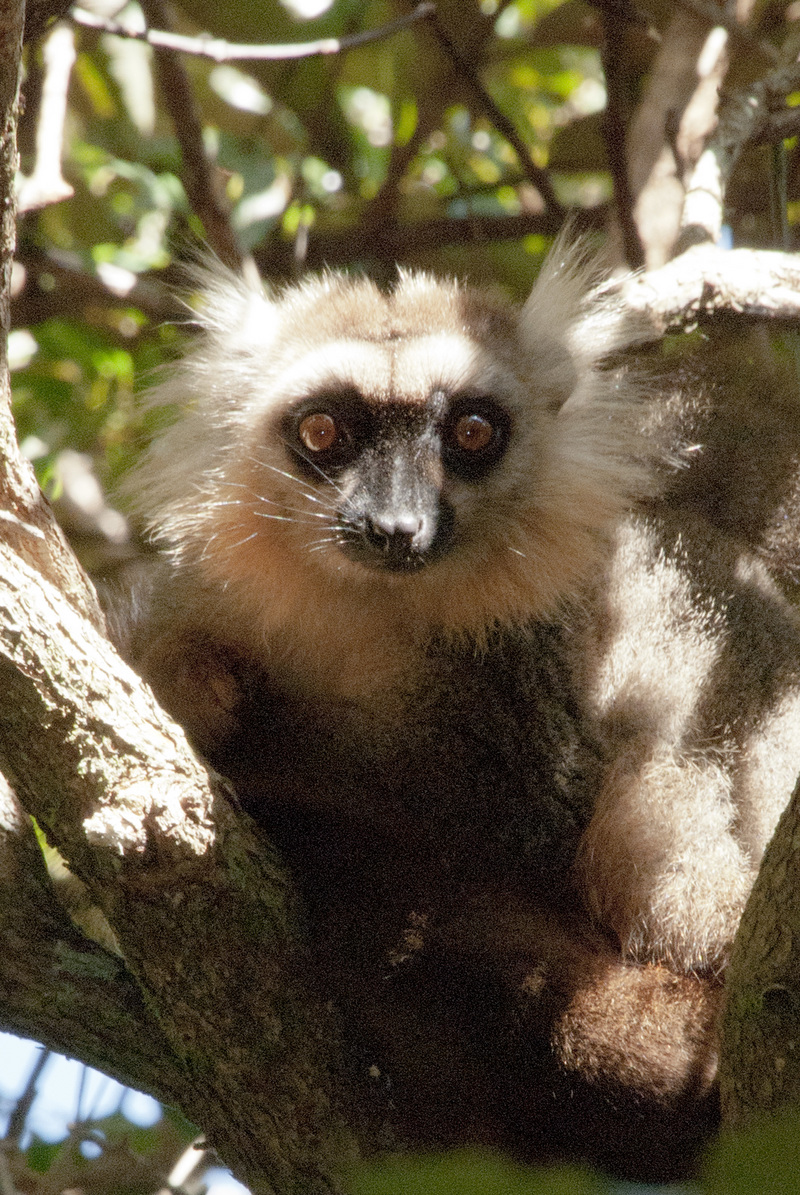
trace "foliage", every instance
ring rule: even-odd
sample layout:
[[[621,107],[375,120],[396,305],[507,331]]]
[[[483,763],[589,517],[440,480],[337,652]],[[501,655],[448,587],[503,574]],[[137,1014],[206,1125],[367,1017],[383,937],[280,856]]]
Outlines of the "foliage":
[[[483,111],[473,105],[423,22],[345,54],[289,62],[223,62],[189,57],[183,61],[202,114],[202,139],[243,249],[275,245],[287,251],[274,279],[303,269],[303,246],[320,238],[325,259],[341,265],[340,254],[324,253],[327,238],[352,234],[375,222],[377,207],[385,224],[409,231],[400,260],[491,280],[519,295],[526,289],[547,242],[537,233],[520,243],[448,244],[447,223],[541,212],[541,199],[525,178],[516,155]],[[160,95],[150,46],[73,25],[75,52],[63,149],[63,173],[73,197],[30,210],[19,222],[19,258],[28,276],[13,319],[26,330],[11,339],[19,436],[50,493],[59,496],[58,455],[67,447],[89,454],[105,486],[113,486],[147,429],[132,400],[134,387],[171,353],[174,329],[124,297],[136,279],[165,269],[208,235],[189,201],[172,121]],[[443,19],[457,16],[458,37],[485,62],[485,82],[496,103],[513,119],[534,160],[544,167],[554,141],[580,125],[604,100],[598,49],[587,44],[537,45],[537,27],[553,0],[501,5],[490,3],[442,7]],[[335,3],[318,20],[301,22],[274,0],[256,6],[185,3],[175,13],[176,29],[193,35],[207,29],[231,42],[283,42],[351,34],[379,27],[395,14],[387,3]],[[36,124],[43,73],[41,44],[27,47],[26,107],[20,134],[23,174],[33,174]],[[579,164],[558,171],[558,189],[584,206],[609,196],[607,175]],[[380,228],[345,264],[389,276],[395,267],[380,250]],[[440,222],[436,245],[416,249],[414,228],[427,219]],[[136,23],[135,4],[118,18]]]
[[[403,1157],[363,1168],[351,1181],[350,1195],[470,1195],[607,1195],[611,1188],[607,1181],[572,1167],[535,1171],[518,1166],[503,1158],[464,1151],[439,1156]]]
[[[368,270],[384,280],[393,276],[395,261],[463,274],[522,297],[563,214],[545,201],[528,166],[545,169],[556,198],[598,229],[608,222],[613,187],[609,161],[602,46],[621,38],[626,69],[614,82],[629,113],[644,88],[670,11],[660,4],[615,25],[581,0],[471,1],[439,3],[438,26],[451,33],[469,67],[455,65],[428,20],[344,53],[291,61],[245,62],[186,56],[182,60],[196,105],[213,180],[240,244],[274,281],[324,263]],[[53,484],[58,454],[67,445],[90,454],[105,484],[113,484],[135,450],[143,427],[131,399],[135,380],[145,379],[174,346],[173,330],[160,325],[163,310],[135,304],[134,281],[161,273],[175,281],[170,266],[205,238],[216,244],[187,182],[187,145],[175,140],[182,114],[160,87],[153,50],[142,43],[72,24],[75,52],[63,146],[63,174],[73,196],[55,204],[46,195],[19,222],[19,258],[28,275],[13,318],[27,333],[14,343],[23,366],[15,375],[19,430],[44,482]],[[176,31],[195,37],[207,30],[231,43],[293,42],[372,31],[411,6],[381,2],[317,4],[318,19],[303,21],[277,0],[220,6],[187,0],[172,10]],[[751,150],[728,214],[735,236],[766,244],[772,236],[767,195],[774,173],[770,149]],[[27,46],[26,103],[20,135],[23,174],[32,176],[44,70],[42,42]],[[793,36],[793,23],[773,4],[750,19],[754,39],[764,30],[772,47]],[[795,140],[780,144],[790,220],[798,218]],[[509,120],[531,158],[526,165],[497,128],[496,109]],[[735,82],[752,77],[763,65],[740,50],[734,56]],[[142,28],[141,14],[134,3],[119,14],[120,23]]]

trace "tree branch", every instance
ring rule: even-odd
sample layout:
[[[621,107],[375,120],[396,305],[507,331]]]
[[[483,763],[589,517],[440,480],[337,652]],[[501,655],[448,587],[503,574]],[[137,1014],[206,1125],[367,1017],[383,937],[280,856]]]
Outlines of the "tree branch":
[[[734,93],[726,99],[716,131],[699,159],[687,185],[677,251],[700,241],[718,242],[723,222],[724,200],[729,178],[745,144],[763,139],[781,139],[800,129],[800,110],[786,108],[786,97],[800,87],[800,65],[795,64],[772,72],[763,79]]]
[[[29,562],[51,580],[96,627],[103,625],[103,618],[93,593],[86,580],[36,483],[30,464],[21,459],[14,436],[6,349],[10,318],[10,284],[15,241],[14,181],[18,164],[16,129],[18,111],[19,77],[24,5],[16,0],[0,0],[0,194],[4,199],[0,213],[0,518],[3,537]]]
[[[723,1019],[720,1082],[723,1118],[733,1126],[760,1114],[800,1103],[800,958],[796,945],[800,937],[800,907],[796,898],[800,885],[800,853],[798,849],[798,825],[800,821],[800,788],[799,784],[768,848],[742,919],[726,981],[730,993]]]
[[[20,798],[89,889],[117,934],[129,973],[135,977],[171,1048],[176,1096],[184,1112],[205,1129],[235,1172],[256,1191],[335,1191],[342,1130],[331,1108],[325,1073],[331,1031],[322,1012],[303,993],[292,896],[268,846],[235,814],[222,781],[207,775],[188,750],[181,730],[165,718],[140,680],[114,659],[107,644],[55,589],[4,545],[0,545],[0,669],[7,713],[0,728],[0,762]],[[113,1058],[99,1059],[104,1069],[117,1070]]]
[[[740,314],[748,317],[796,322],[800,317],[800,255],[744,249],[726,251],[710,245],[700,245],[692,248],[660,269],[629,278],[616,284],[628,309],[650,322],[654,340],[668,330],[693,326],[702,318],[724,312]]]
[[[704,61],[718,39],[710,35],[704,22],[682,12],[674,12],[667,23],[641,98],[627,131],[628,176],[635,199],[635,220],[645,248],[646,266],[651,269],[661,266],[673,256],[685,196],[684,177],[687,168],[695,162],[703,142],[690,163],[683,158],[689,146],[688,132],[697,133],[700,113],[707,113],[706,97],[710,84],[715,83],[724,64],[720,54],[715,55],[716,61],[708,71]],[[701,130],[705,137],[714,124],[707,124]],[[706,118],[715,121],[715,107]]]
[[[235,61],[275,61],[292,60],[343,53],[392,36],[429,17],[434,7],[430,0],[424,0],[410,13],[388,22],[376,29],[338,38],[325,38],[305,43],[292,43],[279,45],[230,43],[223,39],[204,35],[191,37],[153,28],[142,31],[76,7],[72,9],[71,18],[80,25],[130,39],[141,40],[157,49],[166,49],[192,56],[209,58],[219,63]]]
[[[0,941],[0,1024],[24,1036],[31,1036],[64,1053],[74,1055],[167,1102],[176,1102],[186,1078],[164,1035],[144,1003],[137,985],[120,960],[83,936],[70,921],[56,897],[29,820],[17,802],[6,780],[0,775]]]

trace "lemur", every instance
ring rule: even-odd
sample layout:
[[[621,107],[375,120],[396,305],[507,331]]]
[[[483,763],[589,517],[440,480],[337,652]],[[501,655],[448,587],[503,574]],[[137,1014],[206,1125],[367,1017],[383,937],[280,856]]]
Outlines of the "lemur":
[[[128,489],[162,551],[126,636],[126,653],[283,853],[306,903],[312,975],[340,1008],[354,1111],[375,1145],[488,1142],[533,1158],[580,1156],[633,1176],[671,1177],[714,1120],[715,1024],[730,945],[766,844],[800,772],[800,627],[779,582],[794,569],[800,407],[738,350],[716,352],[712,369],[624,360],[648,335],[577,249],[559,242],[521,309],[492,293],[407,272],[387,294],[366,279],[327,274],[275,294],[253,289],[217,266],[201,276],[200,335],[151,398],[179,412],[139,466]]]

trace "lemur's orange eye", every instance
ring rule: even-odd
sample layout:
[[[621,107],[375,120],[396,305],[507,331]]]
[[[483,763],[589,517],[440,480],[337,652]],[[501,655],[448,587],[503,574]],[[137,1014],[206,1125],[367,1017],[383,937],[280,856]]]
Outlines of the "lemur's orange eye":
[[[453,429],[455,441],[460,449],[470,452],[477,452],[487,447],[492,441],[494,434],[494,427],[486,418],[476,413],[462,415],[456,422]]]
[[[339,438],[339,431],[336,421],[331,415],[324,413],[314,413],[305,417],[299,424],[299,436],[306,448],[313,453],[321,452],[334,446]]]

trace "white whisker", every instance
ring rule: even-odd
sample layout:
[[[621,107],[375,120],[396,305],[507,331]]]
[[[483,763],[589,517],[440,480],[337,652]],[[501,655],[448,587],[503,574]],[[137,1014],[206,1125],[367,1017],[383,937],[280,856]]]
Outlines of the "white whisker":
[[[284,503],[269,497],[242,483],[228,482],[229,487],[242,489],[250,499],[265,505],[272,505],[291,512],[310,517],[327,517],[326,515],[315,511],[302,510],[298,508],[289,507]],[[233,505],[242,504],[236,499],[230,499],[224,500],[220,499],[210,505],[217,506]],[[298,488],[301,496],[316,502],[321,501],[312,493],[306,493],[302,485],[298,484]],[[295,481],[291,474],[286,474],[288,479]],[[332,504],[324,503],[330,509],[334,509]]]
[[[299,526],[317,527],[318,525],[302,514],[298,517],[293,514],[289,514],[281,515],[265,511],[253,510],[251,513],[257,518],[293,523]],[[317,516],[326,518],[328,516]]]
[[[336,483],[312,458],[295,447],[291,445],[291,451],[294,451],[303,460],[328,484],[341,495],[344,496],[343,490]],[[283,438],[283,442],[289,447],[288,442]]]
[[[309,484],[294,473],[251,455],[248,459],[259,468],[266,469],[291,482],[299,494],[305,499],[329,510],[335,510],[335,505],[327,495],[322,495],[313,490]],[[325,481],[341,494],[341,489],[311,460],[307,461],[320,475]],[[257,493],[257,497],[267,502],[273,501]]]
[[[230,551],[237,549],[252,540],[258,536],[258,531],[256,530],[244,538],[233,544],[227,545],[227,550]]]

